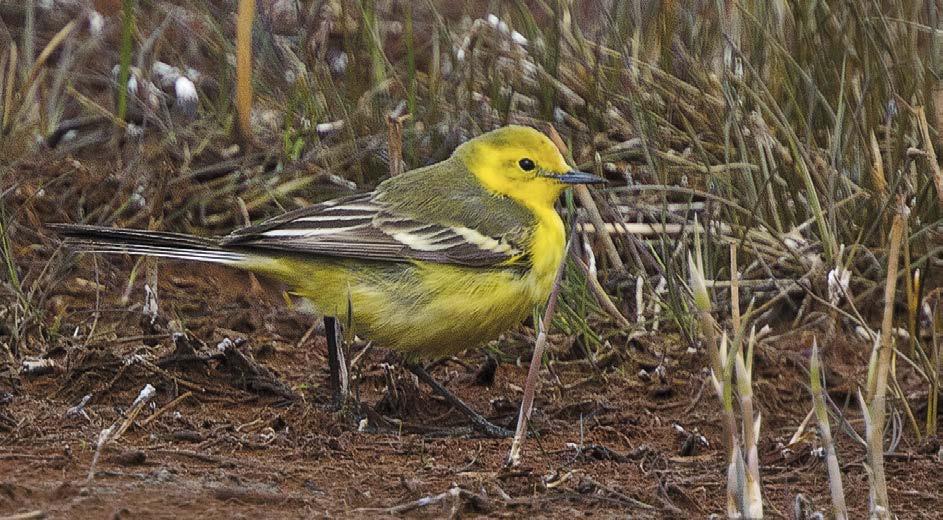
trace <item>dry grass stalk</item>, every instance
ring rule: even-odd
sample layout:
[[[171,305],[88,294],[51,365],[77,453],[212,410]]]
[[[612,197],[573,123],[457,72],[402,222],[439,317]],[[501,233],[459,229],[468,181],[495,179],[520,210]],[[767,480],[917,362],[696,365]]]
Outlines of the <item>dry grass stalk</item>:
[[[617,322],[620,327],[627,329],[631,327],[631,323],[621,312],[603,288],[594,272],[590,268],[583,260],[576,255],[570,256],[583,272],[591,290],[600,306]],[[642,288],[641,282],[637,287]]]
[[[928,339],[930,346],[928,365],[931,376],[929,385],[930,391],[928,396],[926,426],[927,436],[932,437],[937,435],[938,423],[937,417],[939,398],[941,363],[939,347],[939,340],[940,332],[943,328],[938,303],[931,304],[925,303],[931,333]]]
[[[538,322],[538,334],[526,378],[523,396],[516,429],[505,465],[507,467],[516,467],[520,462],[521,452],[527,433],[529,420],[533,410],[533,405],[540,368],[547,341],[547,329],[550,325],[559,295],[567,257],[573,240],[572,236],[567,245],[564,259],[558,269],[551,293],[542,319]]]
[[[878,518],[892,518],[889,505],[884,467],[884,456],[883,436],[886,420],[886,397],[891,360],[894,349],[893,320],[893,312],[896,290],[898,265],[905,220],[906,209],[901,207],[894,217],[891,229],[885,290],[885,301],[880,342],[872,359],[868,382],[866,413],[869,417],[868,440],[868,464],[870,469],[872,502],[871,507],[871,516]]]
[[[116,119],[124,121],[128,113],[129,91],[129,81],[131,77],[131,57],[133,41],[134,11],[134,0],[122,0],[121,5],[122,14],[121,23],[121,34],[119,52]]]
[[[238,117],[238,129],[244,144],[248,145],[253,142],[253,134],[251,124],[251,116],[253,92],[252,77],[252,30],[256,6],[255,0],[239,0],[236,29],[236,106]]]
[[[924,107],[918,105],[914,110],[923,143],[923,150],[926,155],[927,162],[931,168],[934,184],[936,188],[939,203],[943,208],[943,173],[940,168],[933,141],[932,141]]]
[[[42,510],[36,510],[28,512],[15,514],[7,516],[2,517],[2,520],[41,520],[47,518],[48,516],[46,512]]]
[[[841,476],[841,472],[831,431],[824,396],[825,391],[821,375],[821,363],[816,339],[813,339],[813,345],[810,363],[810,379],[813,402],[813,410],[817,420],[825,453],[826,464],[829,480],[829,487],[831,496],[833,513],[836,520],[846,520],[848,515]]]
[[[28,68],[32,66],[33,57],[35,52],[36,26],[36,0],[25,0],[25,17],[22,37],[24,54],[24,63]]]
[[[31,87],[50,57],[71,34],[76,27],[77,23],[74,19],[58,31],[42,50],[30,69],[26,80],[20,90],[20,99],[24,99],[26,94]]]
[[[887,182],[879,143],[873,130],[870,134],[870,138],[869,142],[873,159],[872,170],[872,183],[880,198],[884,200],[887,190]]]
[[[53,54],[74,31],[78,24],[73,20],[60,29],[49,41],[41,51],[35,62],[29,63],[33,56],[24,57],[24,63],[30,67],[25,79],[17,92],[14,96],[15,79],[17,75],[17,48],[15,43],[11,43],[5,81],[2,125],[0,125],[0,133],[6,133],[12,129],[14,121],[27,109],[34,105],[30,100],[31,90],[36,83],[37,79],[45,68],[47,62]],[[19,112],[14,111],[14,105],[19,106]]]
[[[731,242],[730,247],[730,268],[731,306],[732,326],[735,331],[741,331],[741,318],[739,294],[739,281],[740,277],[738,267],[737,248],[737,244]]]
[[[623,261],[619,255],[606,224],[602,217],[598,208],[587,186],[583,185],[575,186],[575,193],[582,207],[585,208],[595,230],[600,237],[608,258],[614,268],[620,271],[625,269]]]
[[[8,58],[4,56],[7,67],[0,69],[5,75],[4,80],[2,120],[0,118],[0,134],[4,133],[8,130],[13,101],[13,91],[15,83],[18,53],[16,44],[11,42],[8,54]]]
[[[403,124],[409,115],[401,115],[395,112],[387,115],[388,139],[388,157],[390,172],[390,176],[394,177],[402,173],[403,167],[402,155],[403,139]]]

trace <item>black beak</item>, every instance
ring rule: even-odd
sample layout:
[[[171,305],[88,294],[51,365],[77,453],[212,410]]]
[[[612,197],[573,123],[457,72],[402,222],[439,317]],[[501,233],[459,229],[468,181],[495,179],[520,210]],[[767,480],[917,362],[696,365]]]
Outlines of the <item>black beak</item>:
[[[562,183],[574,185],[581,184],[601,184],[609,182],[606,179],[586,172],[572,170],[561,175],[554,177]]]

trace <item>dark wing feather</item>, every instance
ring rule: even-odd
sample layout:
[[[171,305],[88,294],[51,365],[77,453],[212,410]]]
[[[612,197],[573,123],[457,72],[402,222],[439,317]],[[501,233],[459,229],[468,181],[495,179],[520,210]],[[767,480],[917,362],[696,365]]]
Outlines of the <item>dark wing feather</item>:
[[[253,226],[238,230],[222,240],[221,246],[273,250],[291,253],[398,262],[416,260],[476,267],[487,267],[509,262],[524,255],[523,241],[526,234],[526,226],[513,227],[502,234],[486,234],[471,228],[446,222],[430,222],[402,211],[392,210],[387,202],[375,192],[340,199],[296,210]]]

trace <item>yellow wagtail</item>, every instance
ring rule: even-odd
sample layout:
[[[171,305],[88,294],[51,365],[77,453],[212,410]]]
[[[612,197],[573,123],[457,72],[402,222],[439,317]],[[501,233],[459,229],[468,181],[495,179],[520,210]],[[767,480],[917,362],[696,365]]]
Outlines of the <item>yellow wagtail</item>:
[[[482,135],[459,146],[449,159],[390,178],[369,192],[298,209],[215,240],[173,233],[78,225],[55,225],[78,250],[102,253],[126,253],[219,263],[271,276],[287,284],[295,294],[311,301],[319,312],[351,324],[352,331],[403,355],[407,361],[443,357],[493,338],[522,321],[539,304],[546,301],[565,250],[564,226],[553,205],[568,185],[605,182],[603,178],[570,169],[554,144],[543,134],[528,127],[508,126]]]

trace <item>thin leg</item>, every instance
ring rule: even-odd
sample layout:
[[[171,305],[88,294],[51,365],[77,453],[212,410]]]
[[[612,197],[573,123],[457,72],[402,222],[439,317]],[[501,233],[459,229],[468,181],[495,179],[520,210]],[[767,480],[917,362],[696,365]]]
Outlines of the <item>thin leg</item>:
[[[350,394],[349,389],[349,368],[343,346],[343,339],[335,317],[324,316],[324,323],[328,349],[328,361],[330,373],[330,383],[333,402],[336,407],[341,408],[347,401]]]
[[[437,381],[419,364],[406,362],[406,367],[424,383],[430,387],[452,405],[456,407],[462,413],[471,420],[474,427],[488,436],[501,438],[513,436],[514,432],[505,428],[495,425],[479,414]]]

